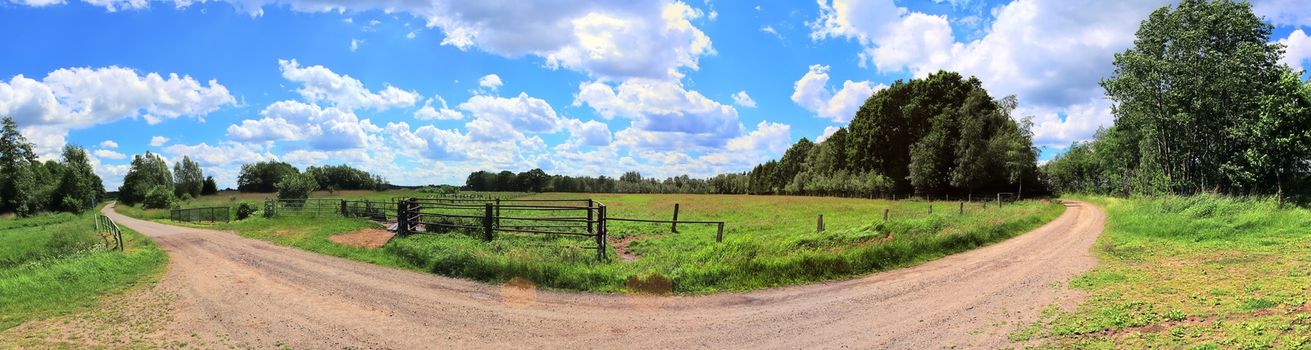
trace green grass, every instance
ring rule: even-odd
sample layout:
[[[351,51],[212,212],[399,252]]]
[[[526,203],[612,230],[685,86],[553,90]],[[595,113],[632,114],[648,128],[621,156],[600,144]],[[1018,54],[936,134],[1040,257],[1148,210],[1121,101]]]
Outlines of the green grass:
[[[1141,348],[1252,349],[1266,348],[1289,349],[1311,348],[1311,234],[1311,211],[1298,208],[1279,209],[1272,200],[1198,196],[1130,199],[1088,198],[1108,210],[1108,226],[1093,249],[1102,262],[1091,272],[1074,278],[1069,285],[1090,294],[1083,304],[1072,310],[1049,308],[1040,321],[1012,335],[1014,339],[1044,342],[1046,347],[1106,349]]]
[[[0,329],[8,329],[27,320],[52,316],[95,306],[100,300],[99,296],[122,291],[161,274],[168,260],[164,252],[143,236],[124,227],[125,252],[109,251],[101,237],[94,232],[92,214],[74,215],[64,213],[13,220],[0,221]]]
[[[542,287],[603,292],[627,292],[652,281],[664,281],[656,291],[686,294],[748,290],[840,279],[915,264],[996,242],[1030,230],[1058,216],[1065,209],[1060,204],[1042,201],[1026,201],[999,208],[974,203],[968,204],[964,215],[958,214],[958,202],[893,201],[812,197],[626,194],[538,194],[529,198],[548,199],[591,197],[607,205],[611,217],[669,219],[675,202],[681,204],[680,220],[727,221],[724,242],[716,243],[714,225],[681,224],[677,234],[670,234],[668,225],[612,222],[609,226],[612,239],[634,238],[628,249],[641,257],[632,261],[620,260],[611,246],[607,261],[597,262],[591,238],[552,238],[501,233],[490,244],[474,233],[419,234],[393,240],[382,249],[347,248],[327,240],[330,236],[373,225],[357,219],[276,217],[209,226],[235,231],[244,236],[351,259],[495,283],[521,278]],[[383,199],[409,195],[403,192],[355,193],[353,198]],[[815,233],[816,215],[824,214],[827,231]],[[882,221],[883,208],[890,209],[891,221]],[[937,210],[929,216],[930,204]]]

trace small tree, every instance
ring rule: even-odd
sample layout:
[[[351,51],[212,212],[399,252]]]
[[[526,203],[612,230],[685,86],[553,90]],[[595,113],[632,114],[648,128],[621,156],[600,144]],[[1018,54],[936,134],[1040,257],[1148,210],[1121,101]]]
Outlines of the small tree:
[[[218,191],[216,182],[212,176],[210,176],[205,178],[201,192],[201,195],[212,195],[217,194]]]
[[[312,191],[318,189],[319,185],[313,175],[307,173],[288,175],[284,177],[275,185],[279,199],[304,199],[308,198]]]
[[[174,189],[165,185],[158,185],[151,188],[146,194],[142,203],[145,208],[152,209],[162,209],[174,207],[173,206],[175,202]]]

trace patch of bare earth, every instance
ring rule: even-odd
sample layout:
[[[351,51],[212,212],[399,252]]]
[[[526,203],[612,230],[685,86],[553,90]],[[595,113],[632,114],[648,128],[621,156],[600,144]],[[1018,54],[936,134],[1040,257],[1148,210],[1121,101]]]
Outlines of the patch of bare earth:
[[[608,244],[615,250],[616,254],[621,260],[628,261],[632,261],[641,257],[637,254],[628,249],[631,244],[637,240],[655,238],[659,238],[667,236],[667,234],[663,234],[661,235],[636,235],[613,239],[608,240]]]
[[[382,229],[372,228],[368,228],[346,233],[340,234],[329,237],[329,240],[335,243],[346,246],[365,248],[379,248],[384,246],[392,237],[393,233]]]

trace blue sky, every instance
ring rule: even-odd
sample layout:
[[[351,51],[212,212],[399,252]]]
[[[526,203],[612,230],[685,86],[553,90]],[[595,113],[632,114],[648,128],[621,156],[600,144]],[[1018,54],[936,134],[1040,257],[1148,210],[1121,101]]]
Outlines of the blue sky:
[[[92,150],[97,170],[111,189],[118,187],[132,155],[152,150],[172,161],[186,155],[198,160],[224,186],[233,186],[241,163],[277,159],[300,166],[347,163],[384,176],[398,184],[460,183],[469,171],[543,168],[552,173],[613,176],[632,169],[654,177],[738,172],[778,155],[800,137],[816,139],[847,123],[863,98],[893,82],[946,69],[980,77],[994,96],[1018,95],[1021,115],[1034,116],[1036,137],[1045,160],[1111,122],[1110,108],[1096,82],[1109,74],[1112,55],[1131,45],[1138,22],[1165,1],[1114,1],[1091,4],[1051,0],[977,1],[834,0],[830,1],[580,1],[563,4],[541,1],[419,1],[355,2],[331,0],[129,1],[22,0],[0,3],[0,44],[9,49],[0,60],[0,114],[13,115],[44,157],[53,157],[66,142]],[[1257,1],[1253,8],[1277,27],[1272,39],[1289,45],[1286,64],[1311,67],[1311,10],[1293,0]]]

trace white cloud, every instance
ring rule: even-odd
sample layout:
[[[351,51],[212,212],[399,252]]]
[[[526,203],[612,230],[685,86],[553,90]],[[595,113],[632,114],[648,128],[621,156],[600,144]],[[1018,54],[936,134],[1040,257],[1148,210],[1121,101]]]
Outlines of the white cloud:
[[[1014,1],[994,9],[991,24],[978,39],[957,43],[945,18],[912,12],[895,6],[890,0],[835,0],[832,4],[822,4],[820,18],[812,27],[812,37],[818,39],[833,37],[855,39],[866,48],[860,55],[862,62],[871,62],[881,71],[909,71],[919,78],[942,68],[978,77],[994,97],[1017,95],[1039,120],[1046,120],[1049,127],[1072,128],[1064,131],[1049,130],[1047,135],[1062,135],[1058,139],[1087,139],[1096,128],[1079,123],[1055,123],[1050,120],[1060,120],[1058,114],[1087,115],[1103,92],[1098,82],[1113,71],[1112,56],[1131,46],[1139,24],[1152,11],[1170,3],[1164,0],[1080,3],[1056,0],[1036,0]],[[1088,117],[1079,120],[1104,121],[1109,125],[1109,119]]]
[[[417,36],[416,32],[412,31],[406,34],[406,38],[409,39],[413,39]]]
[[[1304,69],[1311,68],[1311,37],[1300,28],[1290,33],[1289,37],[1277,41],[1286,46],[1286,51],[1280,62],[1296,69]]]
[[[110,140],[104,140],[98,145],[103,148],[110,149],[114,149],[118,148],[118,143],[114,141]]]
[[[612,140],[612,134],[607,124],[594,120],[583,121],[575,119],[571,119],[567,121],[569,131],[574,140],[582,145],[595,146],[606,146],[611,144]]]
[[[463,118],[463,114],[458,111],[449,108],[445,99],[439,96],[434,97],[426,100],[424,106],[414,113],[414,117],[419,120],[458,120]],[[433,103],[434,99],[440,103],[440,107],[434,107]]]
[[[771,35],[781,40],[783,39],[782,35],[773,27],[770,25],[765,25],[761,26],[760,31]]]
[[[550,105],[544,100],[522,93],[516,97],[507,98],[494,96],[476,95],[457,106],[462,110],[469,112],[475,119],[466,125],[472,138],[477,141],[514,139],[523,132],[540,133],[552,133],[560,130],[561,119]]]
[[[407,91],[388,85],[376,92],[368,90],[361,81],[348,75],[340,75],[321,65],[303,67],[293,58],[292,60],[279,60],[279,67],[284,78],[303,85],[296,91],[309,102],[326,102],[334,106],[349,110],[368,108],[380,111],[389,109],[413,106],[418,102],[420,95],[412,91]]]
[[[237,141],[257,142],[283,140],[292,140],[303,141],[318,150],[333,150],[354,149],[363,147],[370,138],[368,134],[382,130],[367,119],[361,120],[353,112],[335,107],[324,108],[315,104],[296,101],[279,101],[268,106],[260,113],[264,118],[257,120],[244,120],[238,125],[230,125],[227,130],[229,137]]]
[[[1059,110],[1050,108],[1034,107],[1020,107],[1015,112],[1015,116],[1034,116],[1034,145],[1059,149],[1067,148],[1072,142],[1085,140],[1095,133],[1098,128],[1111,125],[1114,119],[1109,101],[1102,99],[1095,99],[1087,102],[1070,106]],[[1064,121],[1060,115],[1064,113]]]
[[[349,48],[351,52],[356,52],[358,49],[360,45],[364,43],[364,40],[360,39],[353,39],[355,38],[351,39],[349,44]]]
[[[428,27],[440,29],[444,35],[441,44],[467,50],[472,48],[507,57],[530,55],[542,58],[547,67],[576,70],[598,78],[618,80],[633,77],[659,78],[680,77],[683,69],[697,70],[699,58],[714,52],[709,38],[690,22],[703,16],[702,12],[680,1],[658,0],[615,1],[589,0],[564,3],[543,0],[514,2],[513,7],[501,2],[447,0],[386,2],[365,2],[338,0],[226,0],[233,6],[254,16],[262,16],[264,6],[284,6],[298,12],[359,12],[378,10],[390,13],[404,12],[425,20]],[[112,10],[149,8],[148,0],[84,0],[90,4]],[[182,8],[198,2],[194,0],[174,0],[172,5]]]
[[[835,92],[827,86],[830,77],[828,73],[829,67],[822,65],[811,65],[808,72],[794,84],[794,91],[791,97],[792,101],[810,111],[815,112],[818,116],[842,123],[848,122],[852,119],[859,108],[874,92],[884,89],[886,85],[880,84],[876,86],[867,81],[855,82],[848,80],[844,82],[842,88]]]
[[[816,136],[815,142],[823,142],[833,135],[837,131],[841,128],[837,126],[827,126],[817,138]]]
[[[53,71],[39,81],[20,75],[13,76],[8,82],[0,81],[0,115],[11,116],[30,135],[40,132],[40,137],[29,137],[35,143],[40,154],[56,153],[64,144],[69,130],[85,128],[126,118],[142,118],[150,125],[182,116],[201,118],[225,106],[236,104],[236,100],[224,86],[213,80],[204,85],[191,77],[170,74],[166,77],[156,73],[139,74],[131,69],[112,66],[104,68],[63,68]]]
[[[732,95],[733,100],[737,105],[750,108],[755,108],[757,105],[755,101],[743,90],[736,93]]]
[[[1253,0],[1252,3],[1254,12],[1259,15],[1265,17],[1276,25],[1305,26],[1311,26],[1311,7],[1303,0]]]
[[[758,151],[765,150],[776,153],[783,152],[790,146],[791,142],[790,126],[785,124],[762,121],[756,126],[756,130],[731,140],[726,144],[726,149],[730,151]]]
[[[503,85],[503,83],[499,76],[495,74],[488,74],[479,79],[479,86],[492,90],[496,90]]]
[[[153,136],[150,140],[149,145],[153,147],[158,147],[163,145],[169,141],[169,137],[159,136]]]
[[[732,138],[743,134],[736,109],[712,100],[695,91],[687,90],[677,82],[642,79],[630,79],[614,87],[602,82],[588,82],[582,84],[573,104],[578,107],[586,103],[599,115],[605,118],[623,117],[633,119],[632,126],[615,134],[621,143],[632,146],[662,148],[701,147],[719,148]]]
[[[106,149],[98,149],[93,152],[94,155],[100,158],[107,159],[112,159],[116,160],[125,159],[126,157],[124,154],[110,150]]]

